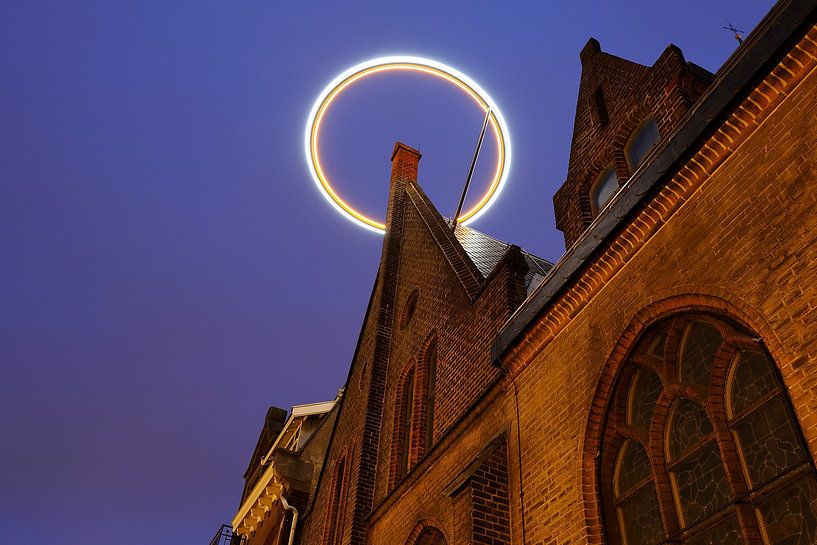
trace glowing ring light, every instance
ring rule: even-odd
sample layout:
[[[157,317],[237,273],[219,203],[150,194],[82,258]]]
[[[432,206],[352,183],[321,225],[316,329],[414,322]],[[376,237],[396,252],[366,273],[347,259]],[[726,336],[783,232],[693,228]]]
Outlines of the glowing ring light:
[[[312,178],[327,201],[339,212],[358,225],[375,232],[385,233],[385,225],[362,214],[342,199],[332,187],[321,166],[318,146],[321,124],[329,107],[341,92],[355,82],[373,74],[390,71],[413,71],[427,74],[446,80],[461,89],[485,112],[491,109],[489,124],[498,144],[498,151],[494,173],[487,191],[474,206],[460,214],[459,223],[467,224],[477,219],[495,202],[507,180],[511,159],[511,148],[507,126],[497,105],[478,84],[457,70],[433,60],[410,56],[394,56],[373,59],[349,68],[334,79],[321,93],[312,108],[307,121],[305,135],[305,154]]]

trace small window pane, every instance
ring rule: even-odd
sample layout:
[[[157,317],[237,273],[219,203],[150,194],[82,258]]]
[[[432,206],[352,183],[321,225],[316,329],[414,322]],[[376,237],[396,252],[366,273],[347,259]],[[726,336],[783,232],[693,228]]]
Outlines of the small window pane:
[[[637,133],[633,135],[627,147],[627,155],[631,169],[635,170],[639,165],[647,154],[659,139],[660,136],[657,125],[654,119],[650,119],[640,127]]]
[[[619,518],[619,525],[621,532],[625,537],[626,545],[655,545],[663,541],[663,529],[659,512],[657,499],[654,486],[650,483],[620,505],[618,510]]]
[[[742,353],[736,367],[730,388],[730,393],[732,414],[738,414],[750,405],[779,386],[775,372],[766,356],[760,352],[748,351]]]
[[[713,429],[703,408],[688,400],[682,399],[678,403],[672,417],[668,439],[668,453],[671,460],[676,459],[682,454],[704,441]]]
[[[778,396],[744,418],[734,427],[753,486],[757,486],[773,479],[783,471],[805,460],[806,454],[798,439],[798,434],[792,423],[792,417],[781,396]]]
[[[651,473],[649,459],[644,447],[639,442],[629,441],[623,445],[618,465],[615,491],[617,496],[629,491],[649,477]]]
[[[707,389],[710,381],[711,370],[717,351],[723,341],[720,334],[712,325],[701,322],[696,322],[687,326],[682,344],[680,360],[681,364],[680,373],[681,381]]]
[[[689,459],[684,461],[671,472],[676,485],[683,519],[682,527],[688,527],[702,520],[724,506],[729,502],[729,490],[720,455],[716,442],[712,441],[700,449]]]
[[[771,545],[811,545],[817,542],[817,514],[815,510],[815,503],[817,499],[817,486],[812,477],[799,479],[771,497],[760,506]]]
[[[635,376],[629,393],[628,406],[627,423],[633,426],[644,431],[648,431],[649,427],[656,404],[663,387],[660,379],[656,373],[647,369],[640,369]]]
[[[737,517],[734,516],[722,522],[719,522],[716,526],[705,532],[694,537],[687,542],[687,545],[743,545],[743,541],[739,524]]]
[[[664,358],[664,350],[666,343],[667,335],[666,331],[653,341],[648,350],[648,354],[651,356],[662,359]]]
[[[593,188],[591,197],[593,201],[596,211],[601,210],[618,189],[618,181],[614,167],[609,167],[599,178]]]

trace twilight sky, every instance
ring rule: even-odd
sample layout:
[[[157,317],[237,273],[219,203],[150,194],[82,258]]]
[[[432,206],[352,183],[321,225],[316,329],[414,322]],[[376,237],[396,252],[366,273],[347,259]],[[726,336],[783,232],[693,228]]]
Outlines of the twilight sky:
[[[503,109],[515,147],[509,185],[498,202],[474,227],[554,261],[563,253],[562,234],[555,230],[551,197],[565,178],[579,74],[579,52],[590,36],[600,39],[602,50],[649,65],[673,42],[689,59],[714,72],[737,47],[725,22],[749,31],[771,7],[769,0],[505,2],[286,2],[183,0],[155,2],[25,0],[0,4],[0,438],[0,542],[39,545],[206,545],[219,525],[230,520],[237,507],[244,471],[267,408],[332,399],[344,382],[378,262],[382,239],[342,219],[321,198],[308,176],[302,149],[304,122],[315,95],[343,68],[383,54],[416,54],[450,63],[480,83]],[[366,80],[342,95],[329,114],[322,140],[328,171],[345,197],[376,217],[384,217],[392,145],[397,138],[423,151],[419,181],[446,216],[454,211],[482,117],[467,99],[438,80],[408,75],[384,75]],[[473,195],[487,183],[486,168],[477,170]]]

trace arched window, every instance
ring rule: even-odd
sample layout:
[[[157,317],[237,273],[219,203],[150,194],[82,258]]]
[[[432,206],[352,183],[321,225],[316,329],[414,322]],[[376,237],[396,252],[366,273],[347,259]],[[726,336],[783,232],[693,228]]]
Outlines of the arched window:
[[[407,541],[407,545],[447,545],[447,542],[442,532],[438,529],[432,526],[425,526],[421,528],[416,528],[412,532]]]
[[[400,321],[400,327],[403,328],[407,326],[411,321],[415,312],[420,290],[414,288],[407,298],[403,310]]]
[[[634,172],[655,144],[659,141],[660,135],[656,121],[652,116],[646,120],[634,131],[625,147],[625,153],[630,170],[630,172]]]
[[[433,443],[434,423],[434,411],[436,392],[437,343],[436,339],[431,341],[424,355],[426,385],[425,390],[425,412],[423,425],[424,439],[424,452],[429,451]]]
[[[414,409],[414,392],[415,374],[413,368],[409,373],[404,382],[398,406],[399,415],[399,419],[397,428],[395,432],[398,436],[398,443],[397,478],[400,479],[404,478],[408,472],[411,447],[412,424]]]
[[[641,545],[680,543],[692,545],[731,544],[802,545],[817,543],[817,484],[814,467],[775,365],[756,336],[740,327],[706,315],[690,314],[667,319],[648,329],[623,365],[607,415],[601,453],[601,489],[608,541],[612,544]]]
[[[342,541],[343,533],[343,527],[345,519],[345,508],[348,484],[347,480],[346,463],[345,457],[340,459],[335,468],[333,483],[333,492],[329,511],[330,515],[328,519],[328,524],[325,542],[329,545],[334,545],[338,544]]]
[[[619,188],[616,172],[614,165],[610,165],[601,173],[592,187],[590,193],[590,198],[594,215],[597,214],[612,197]]]

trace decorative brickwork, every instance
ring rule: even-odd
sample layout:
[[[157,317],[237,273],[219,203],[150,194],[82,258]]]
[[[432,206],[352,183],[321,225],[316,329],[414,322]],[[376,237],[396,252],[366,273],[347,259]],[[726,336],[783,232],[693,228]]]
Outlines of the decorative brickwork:
[[[399,143],[395,150],[383,259],[349,378],[358,387],[346,388],[326,463],[333,468],[353,440],[360,440],[360,455],[345,458],[353,469],[350,477],[347,512],[342,543],[365,543],[370,522],[366,520],[374,504],[381,504],[395,494],[405,481],[417,479],[416,471],[424,471],[423,463],[439,441],[501,374],[491,364],[491,340],[525,297],[529,266],[520,248],[508,245],[486,278],[416,182],[418,153]],[[327,534],[316,529],[327,527],[331,512],[331,470],[323,476],[309,513],[305,518],[304,543],[321,544]],[[392,537],[401,541],[406,538],[407,530]],[[412,396],[410,410],[406,414],[408,392]],[[406,443],[407,457],[403,458]]]
[[[445,537],[439,529],[432,526],[426,521],[421,521],[412,531],[407,540],[405,545],[448,545]]]
[[[785,532],[785,524],[760,526],[760,516],[773,518],[776,507],[766,501],[795,483],[811,483],[817,442],[817,192],[817,2],[783,1],[737,52],[697,104],[710,78],[670,46],[650,68],[608,55],[592,40],[581,54],[583,71],[567,181],[554,199],[558,223],[572,249],[535,292],[530,287],[532,260],[518,248],[503,246],[500,259],[490,249],[469,250],[466,231],[452,231],[416,182],[419,153],[399,143],[395,148],[383,254],[319,484],[303,519],[302,545],[412,545],[523,544],[612,545],[622,542],[620,520],[635,520],[655,505],[661,543],[723,543],[739,534],[747,544],[758,545],[759,532]],[[751,450],[739,435],[749,416],[775,400],[791,400],[781,412],[804,439],[787,476],[756,477],[767,468],[747,461],[769,455],[772,447]],[[748,351],[775,364],[774,386],[734,409],[736,358]],[[709,482],[725,482],[725,502],[682,490],[682,466],[712,445],[709,454],[719,458],[723,477],[699,480],[703,491]],[[681,357],[692,322],[707,324],[720,336],[700,378],[686,379]],[[663,139],[634,172],[625,155],[628,141],[649,116],[654,116]],[[593,218],[587,195],[599,171],[612,163],[623,189]],[[705,432],[670,448],[664,442],[684,416]],[[649,416],[633,417],[638,384],[657,396]],[[428,359],[432,346],[438,358],[432,389]],[[641,490],[654,490],[655,503],[635,503]],[[498,334],[511,330],[508,343],[490,353]],[[717,111],[698,109],[721,92]],[[622,514],[631,502],[641,507]]]
[[[566,246],[570,247],[590,224],[595,214],[590,199],[591,187],[605,168],[614,165],[620,186],[633,174],[625,156],[625,147],[633,132],[649,117],[655,118],[661,135],[670,135],[696,100],[707,88],[714,77],[701,68],[686,62],[680,49],[670,45],[650,68],[603,52],[597,40],[591,39],[580,54],[582,70],[567,179],[554,197],[557,227],[564,233]]]

